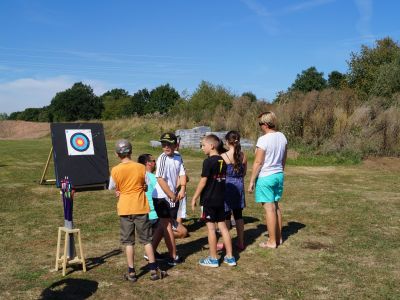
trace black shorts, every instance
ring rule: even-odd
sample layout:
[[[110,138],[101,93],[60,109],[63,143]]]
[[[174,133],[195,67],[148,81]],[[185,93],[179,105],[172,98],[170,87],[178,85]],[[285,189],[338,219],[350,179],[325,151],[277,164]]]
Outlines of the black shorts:
[[[176,202],[174,207],[170,207],[170,202],[165,198],[153,198],[153,202],[154,208],[159,218],[169,218],[176,219],[178,210],[179,208],[179,201]]]
[[[206,222],[224,222],[225,220],[225,214],[224,207],[205,207],[203,206],[201,219]]]
[[[242,210],[244,209],[239,208],[237,209],[232,209],[232,211],[226,212],[225,213],[225,220],[230,220],[231,218],[232,213],[233,211],[233,215],[235,220],[239,220],[243,219]]]

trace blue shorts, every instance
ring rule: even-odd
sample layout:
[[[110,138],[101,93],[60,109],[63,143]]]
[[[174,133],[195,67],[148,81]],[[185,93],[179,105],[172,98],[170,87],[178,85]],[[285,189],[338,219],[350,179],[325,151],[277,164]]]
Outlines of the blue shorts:
[[[277,173],[263,177],[259,177],[256,182],[255,189],[255,203],[270,203],[277,202],[281,199],[283,191],[284,179],[284,172],[279,172],[281,173]]]

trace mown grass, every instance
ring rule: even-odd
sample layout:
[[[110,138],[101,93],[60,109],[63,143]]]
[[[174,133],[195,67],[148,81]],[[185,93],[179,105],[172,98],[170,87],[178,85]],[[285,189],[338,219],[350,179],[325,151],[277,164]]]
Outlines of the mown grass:
[[[348,298],[397,299],[400,294],[399,224],[400,214],[400,186],[398,182],[400,168],[388,170],[367,168],[362,164],[355,165],[324,162],[311,166],[308,162],[289,161],[286,172],[286,185],[283,202],[285,243],[276,250],[267,251],[258,247],[258,243],[266,239],[262,208],[254,203],[253,195],[247,195],[247,207],[244,211],[247,249],[241,253],[236,253],[239,265],[235,268],[223,266],[217,269],[206,269],[199,266],[196,261],[207,255],[205,229],[197,222],[198,212],[189,212],[187,223],[191,237],[178,241],[178,251],[185,260],[183,264],[168,270],[170,276],[160,282],[151,282],[145,270],[137,283],[133,285],[121,279],[125,269],[125,257],[119,245],[119,225],[116,213],[116,200],[112,193],[105,191],[84,192],[76,194],[74,205],[74,225],[81,229],[88,268],[87,273],[69,267],[67,277],[53,271],[56,247],[57,227],[63,225],[63,213],[59,191],[52,185],[41,186],[37,184],[39,180],[51,146],[49,137],[40,140],[0,141],[0,260],[0,299],[36,299],[41,298],[80,299],[91,296],[95,299],[185,299],[189,298],[206,299],[325,299]],[[190,178],[188,195],[192,195],[200,173],[202,153],[183,149],[182,153]],[[133,138],[134,156],[146,152],[156,155],[161,151],[148,146],[149,134]],[[113,140],[109,140],[108,148],[110,167],[118,162],[113,153]],[[146,264],[142,257],[143,249],[138,245],[136,266],[138,270]],[[167,251],[163,243],[160,250]],[[51,167],[47,177],[52,177]],[[235,241],[236,231],[231,231]]]

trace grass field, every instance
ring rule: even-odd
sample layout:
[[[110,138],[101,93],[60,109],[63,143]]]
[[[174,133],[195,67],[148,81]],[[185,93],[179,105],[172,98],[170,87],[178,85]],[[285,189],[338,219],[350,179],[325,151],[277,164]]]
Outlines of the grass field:
[[[248,248],[237,256],[239,266],[232,268],[223,265],[217,269],[206,269],[197,264],[198,260],[207,255],[205,230],[197,220],[198,213],[189,212],[189,218],[186,223],[190,231],[190,237],[178,241],[178,252],[186,261],[181,265],[168,269],[169,277],[159,282],[151,282],[144,268],[138,282],[134,284],[121,280],[125,269],[125,257],[119,245],[119,229],[115,196],[107,191],[77,193],[74,202],[74,226],[81,229],[88,270],[85,274],[79,269],[68,268],[68,275],[62,278],[61,271],[53,272],[56,251],[57,227],[63,225],[63,209],[58,189],[53,186],[42,186],[38,184],[50,147],[50,137],[36,140],[0,141],[0,299],[87,299],[197,299],[361,299],[400,299],[400,163],[397,158],[383,164],[379,160],[357,165],[313,166],[292,162],[287,168],[283,206],[285,243],[275,251],[258,248],[258,243],[266,239],[262,208],[255,205],[253,195],[247,195],[248,206],[245,210],[245,237]],[[183,150],[183,156],[191,179],[188,195],[192,195],[200,173],[202,154]],[[143,152],[157,154],[161,150],[148,148],[147,143],[134,141],[134,157]],[[142,258],[143,250],[139,245],[137,252],[136,269],[144,267],[146,263]],[[111,140],[108,146],[110,165],[116,164]],[[161,251],[167,251],[162,243]],[[231,231],[235,242],[235,231]]]

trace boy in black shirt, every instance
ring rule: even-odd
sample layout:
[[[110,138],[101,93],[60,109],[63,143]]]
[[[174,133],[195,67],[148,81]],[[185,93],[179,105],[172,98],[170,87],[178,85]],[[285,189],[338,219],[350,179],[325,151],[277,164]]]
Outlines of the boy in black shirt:
[[[226,250],[226,255],[223,262],[231,266],[236,266],[236,261],[232,254],[232,244],[230,234],[225,222],[224,202],[226,170],[227,166],[223,159],[219,154],[217,150],[220,144],[219,138],[214,135],[208,135],[202,139],[202,151],[210,157],[204,159],[201,178],[191,202],[193,211],[196,205],[196,201],[200,196],[200,203],[203,207],[202,218],[206,223],[208,232],[208,237],[210,256],[200,260],[199,264],[203,266],[212,267],[219,267],[217,255],[217,240],[215,223],[217,223],[223,238]]]

